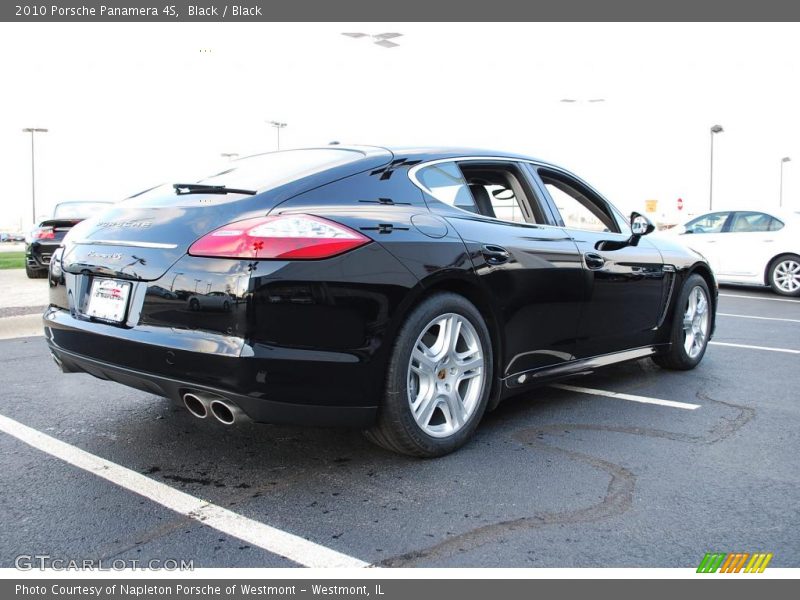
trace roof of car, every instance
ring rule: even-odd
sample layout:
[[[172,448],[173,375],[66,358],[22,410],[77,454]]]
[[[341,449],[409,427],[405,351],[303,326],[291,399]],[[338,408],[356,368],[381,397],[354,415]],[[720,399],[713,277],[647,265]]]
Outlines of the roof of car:
[[[518,153],[488,149],[467,147],[433,146],[379,146],[332,144],[327,148],[336,149],[366,151],[382,150],[389,151],[397,157],[406,158],[414,160],[431,160],[464,157],[491,157],[530,160],[545,164],[551,164],[546,161],[533,157]]]

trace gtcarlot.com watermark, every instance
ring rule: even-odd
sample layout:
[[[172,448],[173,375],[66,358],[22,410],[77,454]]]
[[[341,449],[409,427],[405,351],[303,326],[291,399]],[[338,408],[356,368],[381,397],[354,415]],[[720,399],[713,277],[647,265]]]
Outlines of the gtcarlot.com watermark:
[[[105,560],[101,559],[81,559],[55,558],[45,554],[25,554],[16,556],[14,564],[16,568],[23,571],[38,570],[71,571],[117,571],[132,570],[194,571],[193,560],[175,559],[152,559],[148,560],[124,559]]]

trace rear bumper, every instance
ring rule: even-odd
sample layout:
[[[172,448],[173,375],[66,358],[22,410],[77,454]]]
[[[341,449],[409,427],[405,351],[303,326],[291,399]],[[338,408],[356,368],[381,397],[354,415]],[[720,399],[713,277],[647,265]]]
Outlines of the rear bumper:
[[[34,270],[48,270],[51,257],[53,253],[59,246],[59,244],[43,244],[38,242],[34,242],[26,247],[26,263],[28,268]]]
[[[308,425],[367,427],[374,422],[378,407],[371,405],[349,405],[344,400],[369,401],[361,395],[350,395],[349,383],[359,381],[353,370],[358,364],[337,362],[322,363],[312,360],[294,360],[287,364],[283,361],[263,357],[263,353],[246,357],[223,351],[224,343],[219,339],[216,348],[222,352],[191,350],[155,345],[120,336],[116,327],[113,335],[102,335],[104,325],[74,318],[66,311],[50,307],[43,317],[47,343],[56,361],[64,372],[82,372],[180,402],[186,392],[201,392],[222,397],[237,405],[249,418],[257,422]],[[213,337],[205,333],[205,350],[213,348]],[[147,337],[148,333],[139,331],[137,335]]]

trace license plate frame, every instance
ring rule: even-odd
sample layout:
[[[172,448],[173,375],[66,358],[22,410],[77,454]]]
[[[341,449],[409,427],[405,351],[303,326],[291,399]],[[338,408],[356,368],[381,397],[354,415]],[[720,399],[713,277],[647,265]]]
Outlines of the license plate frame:
[[[127,317],[131,294],[132,285],[130,281],[107,278],[94,278],[91,283],[88,297],[85,304],[83,314],[89,318],[116,324],[124,323]]]

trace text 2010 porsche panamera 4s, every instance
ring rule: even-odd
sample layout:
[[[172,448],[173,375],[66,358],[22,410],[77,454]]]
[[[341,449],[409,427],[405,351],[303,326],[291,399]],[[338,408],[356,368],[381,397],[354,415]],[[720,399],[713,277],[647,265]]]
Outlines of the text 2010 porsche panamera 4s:
[[[717,288],[711,269],[701,256],[675,242],[646,238],[653,225],[635,212],[629,221],[581,179],[554,165],[521,156],[469,150],[330,146],[265,154],[235,161],[226,171],[195,183],[176,182],[146,191],[75,227],[50,264],[50,305],[44,316],[45,335],[56,361],[65,372],[84,372],[182,402],[197,417],[213,417],[230,425],[243,416],[261,422],[359,426],[372,441],[396,452],[435,457],[456,449],[470,437],[485,411],[509,396],[554,379],[587,372],[603,365],[649,357],[665,368],[691,369],[701,361],[714,328]]]

